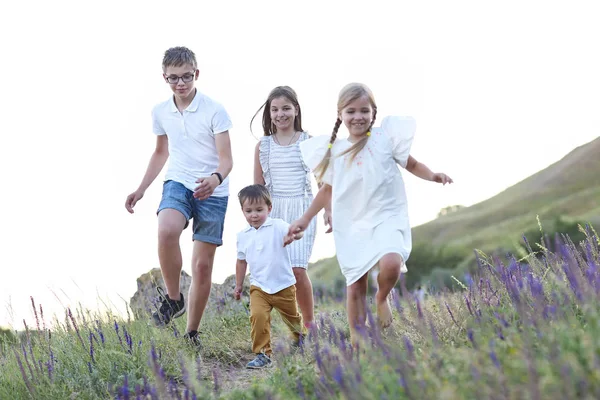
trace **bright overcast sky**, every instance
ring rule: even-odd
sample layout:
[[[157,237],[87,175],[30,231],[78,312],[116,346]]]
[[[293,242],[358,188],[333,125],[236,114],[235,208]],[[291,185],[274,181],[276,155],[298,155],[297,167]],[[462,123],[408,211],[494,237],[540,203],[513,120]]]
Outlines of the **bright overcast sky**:
[[[329,134],[335,121],[337,92],[350,81],[366,82],[374,92],[381,117],[392,114],[415,116],[418,128],[412,154],[435,170],[446,172],[456,181],[451,187],[441,187],[406,175],[412,226],[434,219],[440,208],[454,204],[471,205],[489,197],[558,160],[575,147],[591,141],[600,134],[600,63],[597,56],[600,14],[593,1],[353,1],[220,1],[139,1],[51,1],[11,2],[3,5],[0,20],[2,47],[0,106],[3,141],[0,160],[3,187],[0,205],[3,211],[1,236],[0,323],[21,329],[23,317],[32,323],[29,295],[53,313],[79,302],[95,310],[98,297],[119,307],[134,294],[137,276],[159,265],[156,253],[156,210],[160,198],[162,173],[131,215],[123,207],[126,196],[138,186],[154,146],[150,115],[151,107],[171,95],[161,76],[161,56],[169,46],[186,45],[196,52],[200,70],[199,89],[225,105],[235,126],[230,132],[235,165],[231,177],[231,193],[224,237],[225,245],[217,251],[213,280],[219,282],[235,272],[235,235],[245,224],[234,195],[252,180],[254,139],[248,129],[251,117],[273,87],[287,84],[297,90],[303,111],[303,125],[312,135]],[[319,216],[319,230],[312,261],[334,254],[332,237],[324,234]],[[182,234],[185,271],[190,271],[191,229]]]

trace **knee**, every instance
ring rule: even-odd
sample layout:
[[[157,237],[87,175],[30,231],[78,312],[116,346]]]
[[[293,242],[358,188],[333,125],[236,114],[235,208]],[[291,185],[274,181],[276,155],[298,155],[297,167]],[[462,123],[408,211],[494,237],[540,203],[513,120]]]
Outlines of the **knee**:
[[[180,231],[174,227],[167,224],[159,226],[158,233],[158,237],[159,243],[170,243],[179,241]]]
[[[392,255],[387,255],[382,258],[379,262],[380,273],[383,272],[399,274],[401,270],[403,264],[403,260],[401,256],[397,254],[390,254]]]
[[[251,323],[253,326],[262,327],[266,326],[269,322],[269,317],[268,313],[260,312],[251,312],[250,319]]]
[[[207,259],[196,259],[192,264],[192,270],[193,276],[200,278],[200,282],[206,282],[210,283],[212,275],[212,262]]]
[[[347,295],[349,299],[355,300],[360,299],[362,296],[364,291],[362,289],[361,285],[360,285],[356,283],[347,287]]]

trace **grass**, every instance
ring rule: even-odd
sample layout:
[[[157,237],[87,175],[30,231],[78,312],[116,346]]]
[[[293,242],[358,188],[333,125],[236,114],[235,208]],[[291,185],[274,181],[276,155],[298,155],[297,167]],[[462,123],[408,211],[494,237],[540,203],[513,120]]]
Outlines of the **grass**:
[[[269,370],[251,371],[243,368],[251,358],[248,313],[245,303],[226,298],[208,310],[202,324],[203,349],[197,350],[183,341],[184,318],[179,319],[169,328],[158,329],[141,320],[119,318],[109,312],[101,315],[87,310],[68,310],[48,328],[39,306],[32,302],[36,317],[15,340],[4,337],[0,343],[0,398],[23,399],[190,399],[194,398],[255,399],[337,398],[342,399],[517,399],[600,398],[600,237],[590,229],[585,230],[587,239],[579,245],[557,238],[557,252],[553,253],[535,244],[523,258],[496,258],[479,253],[477,274],[462,281],[456,280],[459,290],[430,293],[422,304],[409,293],[393,292],[394,324],[382,333],[377,327],[371,312],[358,349],[350,346],[343,302],[320,290],[317,295],[317,318],[320,330],[310,334],[303,348],[293,351],[288,343],[286,328],[278,317],[274,317],[275,366]]]

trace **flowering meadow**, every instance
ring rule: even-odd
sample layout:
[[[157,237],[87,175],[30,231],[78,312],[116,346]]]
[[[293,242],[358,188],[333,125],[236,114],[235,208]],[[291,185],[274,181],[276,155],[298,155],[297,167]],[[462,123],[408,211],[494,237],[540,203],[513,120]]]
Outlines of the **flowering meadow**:
[[[42,307],[32,298],[32,321],[24,321],[23,331],[13,337],[5,336],[0,343],[0,399],[405,399],[599,399],[600,393],[600,237],[590,226],[581,229],[587,239],[576,244],[564,235],[540,238],[539,243],[526,243],[527,254],[487,255],[477,251],[478,269],[474,273],[456,278],[459,289],[431,291],[421,303],[411,292],[394,291],[390,297],[394,315],[394,324],[384,331],[378,330],[374,315],[369,313],[367,326],[361,329],[362,338],[357,347],[351,347],[343,299],[320,292],[316,295],[318,330],[311,331],[300,348],[290,346],[286,326],[273,314],[274,366],[261,371],[245,370],[245,364],[252,358],[247,304],[225,297],[207,311],[201,326],[202,347],[196,348],[182,339],[186,318],[180,318],[168,328],[155,328],[145,321],[79,309],[65,309],[65,315],[53,319],[50,330]]]

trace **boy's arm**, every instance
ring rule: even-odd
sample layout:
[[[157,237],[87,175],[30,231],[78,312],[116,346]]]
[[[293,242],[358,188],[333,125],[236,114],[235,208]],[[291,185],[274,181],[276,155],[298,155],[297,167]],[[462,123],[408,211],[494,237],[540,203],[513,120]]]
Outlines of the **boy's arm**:
[[[215,172],[219,173],[222,177],[223,181],[228,176],[232,169],[233,165],[230,138],[228,130],[215,135],[215,144],[219,160],[219,164]],[[216,174],[208,177],[200,178],[195,182],[201,184],[195,188],[194,197],[200,200],[204,200],[211,196],[216,188],[221,182]]]
[[[453,183],[453,181],[450,177],[443,173],[435,173],[430,170],[426,165],[418,161],[413,157],[409,155],[406,166],[406,170],[410,172],[414,175],[422,179],[439,183],[441,183],[444,185],[447,183]]]
[[[254,166],[254,184],[260,184],[264,185],[265,183],[262,166],[261,167],[260,158],[260,143],[262,142],[258,142],[255,149]]]
[[[247,268],[247,261],[238,259],[236,263],[236,288],[235,286],[234,296],[236,300],[240,299]]]
[[[134,213],[133,209],[137,202],[143,197],[145,192],[161,171],[165,164],[169,156],[168,145],[168,139],[167,135],[158,135],[154,152],[152,154],[142,181],[137,189],[127,197],[125,206],[129,213]]]

